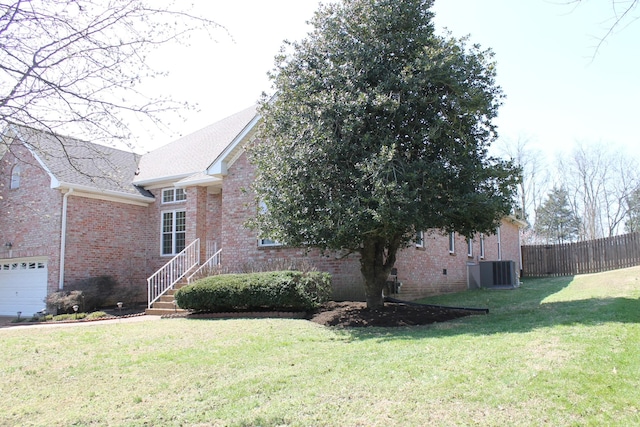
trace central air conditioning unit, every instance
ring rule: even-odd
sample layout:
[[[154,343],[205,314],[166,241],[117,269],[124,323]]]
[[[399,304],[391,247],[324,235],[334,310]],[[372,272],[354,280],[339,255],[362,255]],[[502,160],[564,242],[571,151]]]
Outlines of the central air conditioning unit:
[[[468,288],[483,288],[506,289],[517,287],[519,284],[514,261],[481,261],[478,263],[468,263]]]

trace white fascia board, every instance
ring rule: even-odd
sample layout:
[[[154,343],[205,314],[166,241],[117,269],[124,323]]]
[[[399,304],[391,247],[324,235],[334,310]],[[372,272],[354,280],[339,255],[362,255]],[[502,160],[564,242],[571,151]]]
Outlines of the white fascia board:
[[[228,173],[227,162],[223,160],[216,160],[206,171],[207,175],[213,176],[215,177],[226,176]]]
[[[193,171],[189,173],[184,174],[169,176],[163,176],[158,178],[154,178],[145,180],[134,180],[132,184],[143,187],[158,186],[158,187],[162,186],[173,185],[173,183],[189,177],[193,175]]]
[[[73,195],[78,196],[116,202],[132,204],[142,206],[147,206],[155,202],[155,198],[148,197],[141,195],[131,194],[110,190],[102,190],[87,186],[61,182],[60,181],[58,186],[52,188],[61,190],[68,189],[73,189],[74,191]]]
[[[241,142],[249,135],[253,132],[255,127],[262,117],[258,113],[245,127],[233,140],[218,157],[207,169],[206,174],[214,176],[224,176],[228,173],[227,166],[229,156],[233,153]]]
[[[207,186],[216,184],[222,182],[222,179],[215,176],[208,176],[197,179],[181,181],[174,184],[174,187],[179,188],[184,188],[192,186]]]
[[[509,215],[505,218],[507,219],[511,222],[515,224],[520,228],[525,228],[530,225],[525,221],[516,217],[513,215]]]
[[[51,188],[55,188],[59,186],[59,181],[50,170],[42,160],[38,154],[32,149],[31,145],[26,142],[24,138],[14,124],[8,127],[10,127],[13,132],[23,145],[31,154],[36,160],[43,170],[47,173],[50,178],[51,184]]]

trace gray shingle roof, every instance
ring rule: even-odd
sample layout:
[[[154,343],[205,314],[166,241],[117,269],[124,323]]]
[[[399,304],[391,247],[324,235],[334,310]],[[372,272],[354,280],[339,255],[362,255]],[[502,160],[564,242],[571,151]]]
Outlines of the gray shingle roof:
[[[141,156],[137,154],[72,138],[17,125],[11,125],[11,129],[18,134],[20,140],[33,151],[55,179],[59,182],[101,191],[113,191],[133,195],[153,196],[141,186],[154,182],[171,181],[195,182],[207,178],[205,174],[207,169],[225,150],[256,116],[256,106],[252,106],[220,121]]]
[[[185,178],[195,174],[203,173],[234,139],[251,121],[256,115],[256,106],[253,106],[224,119],[148,153],[142,156],[140,163],[140,174],[135,178],[134,183],[145,184],[152,182],[172,179],[177,180]]]
[[[151,196],[148,192],[133,185],[132,181],[137,171],[140,155],[133,153],[72,138],[17,125],[12,125],[20,140],[30,148],[38,157],[48,170],[59,182],[101,190],[114,191],[132,195],[138,195]]]

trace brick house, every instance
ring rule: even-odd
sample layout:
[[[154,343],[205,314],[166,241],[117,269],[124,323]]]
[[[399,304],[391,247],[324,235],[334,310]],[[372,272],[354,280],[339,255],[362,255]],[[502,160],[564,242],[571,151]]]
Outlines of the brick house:
[[[242,148],[246,143],[258,138],[256,108],[252,107],[141,156],[128,152],[18,126],[11,126],[5,130],[0,150],[0,315],[15,315],[18,310],[29,315],[43,308],[46,295],[88,278],[106,275],[113,277],[117,283],[116,298],[147,301],[152,297],[146,281],[163,266],[181,261],[190,250],[197,264],[203,264],[217,251],[223,267],[231,271],[243,270],[248,264],[279,259],[305,259],[319,269],[333,274],[334,299],[363,299],[364,293],[357,255],[344,258],[280,246],[245,227],[245,222],[255,214],[256,207],[250,191],[254,170]],[[513,218],[505,218],[495,235],[481,236],[469,241],[460,236],[427,231],[415,246],[402,251],[396,264],[399,281],[403,283],[399,298],[413,299],[432,294],[466,289],[470,281],[468,265],[484,260],[512,260],[515,275],[520,269],[519,228],[524,224]],[[164,270],[156,276],[165,288],[170,275]],[[180,275],[190,268],[190,264],[175,267]]]

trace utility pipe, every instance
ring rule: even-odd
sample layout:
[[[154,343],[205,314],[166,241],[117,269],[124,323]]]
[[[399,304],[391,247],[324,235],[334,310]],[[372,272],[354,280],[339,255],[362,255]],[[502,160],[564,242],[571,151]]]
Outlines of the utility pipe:
[[[69,190],[63,195],[61,234],[60,259],[59,266],[60,264],[59,277],[59,290],[62,290],[64,286],[65,258],[66,246],[66,239],[67,217],[67,210],[68,198],[73,192],[73,188],[69,188]]]

